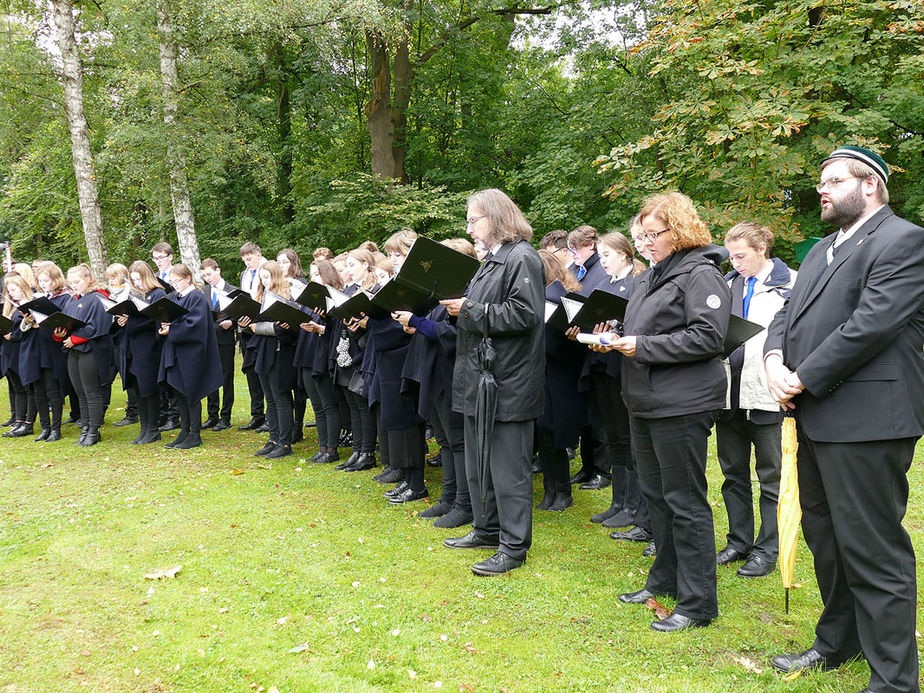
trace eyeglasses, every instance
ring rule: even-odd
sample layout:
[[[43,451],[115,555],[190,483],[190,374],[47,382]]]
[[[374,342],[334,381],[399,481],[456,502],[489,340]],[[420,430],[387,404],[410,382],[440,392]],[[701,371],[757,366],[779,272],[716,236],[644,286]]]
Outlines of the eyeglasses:
[[[652,243],[656,241],[659,236],[670,231],[670,229],[666,229],[656,232],[651,232],[643,233],[639,234],[638,240],[642,242],[647,242]]]
[[[467,226],[469,227],[474,226],[477,222],[483,218],[484,218],[488,215],[482,215],[478,216],[467,219]]]
[[[169,257],[169,255],[155,255],[151,254],[153,255],[151,256],[154,261],[157,261],[165,259]]]
[[[844,178],[834,177],[820,181],[815,187],[816,191],[820,193],[827,187],[836,188],[842,183],[848,180],[858,178],[855,176],[849,176]]]

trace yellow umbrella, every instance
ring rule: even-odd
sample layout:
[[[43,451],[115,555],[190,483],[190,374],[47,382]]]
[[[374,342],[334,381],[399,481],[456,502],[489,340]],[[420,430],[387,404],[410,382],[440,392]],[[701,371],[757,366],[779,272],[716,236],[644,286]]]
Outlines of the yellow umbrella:
[[[797,455],[798,445],[795,419],[791,416],[785,416],[782,426],[782,459],[778,506],[779,562],[783,585],[786,591],[785,604],[787,614],[789,610],[789,591],[792,586],[799,530],[802,514],[799,496],[797,465]]]

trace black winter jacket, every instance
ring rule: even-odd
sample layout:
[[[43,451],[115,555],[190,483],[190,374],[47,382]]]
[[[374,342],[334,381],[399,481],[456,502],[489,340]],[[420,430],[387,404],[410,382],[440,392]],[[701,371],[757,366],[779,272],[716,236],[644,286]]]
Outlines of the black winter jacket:
[[[635,358],[626,358],[622,365],[623,396],[630,414],[640,418],[662,418],[722,409],[725,403],[727,379],[721,356],[731,308],[731,293],[718,265],[727,258],[727,251],[714,245],[707,246],[677,252],[637,277],[635,287],[628,304],[624,328],[626,336],[637,336],[637,352]]]

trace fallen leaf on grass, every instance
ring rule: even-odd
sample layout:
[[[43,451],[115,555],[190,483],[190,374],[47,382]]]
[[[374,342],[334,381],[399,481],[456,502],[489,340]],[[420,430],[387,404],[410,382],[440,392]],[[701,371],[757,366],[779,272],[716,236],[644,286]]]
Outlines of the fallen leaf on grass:
[[[219,608],[218,612],[221,614],[226,613],[228,610],[228,608],[224,607],[220,608]]]
[[[653,597],[646,600],[645,606],[649,609],[654,611],[656,617],[660,620],[666,619],[672,612],[664,606]]]
[[[745,656],[733,656],[733,659],[739,664],[747,670],[758,675],[764,671],[761,667],[757,666],[755,662],[749,658]]]
[[[367,665],[367,670],[371,670],[375,669],[375,664],[373,659],[370,659]]]
[[[232,469],[231,472],[232,475],[240,475],[245,473],[245,470],[237,469]]]
[[[290,653],[299,653],[309,651],[309,646],[307,643],[299,645],[293,647],[286,652]]]
[[[289,617],[290,616],[286,616],[279,618],[275,622],[279,625],[284,625],[288,619]]]
[[[267,470],[271,470],[272,469],[272,465],[266,465],[258,463],[257,462],[254,466],[259,469]]]
[[[81,650],[80,653],[81,656],[87,657],[91,655],[91,651],[87,650]]]
[[[52,467],[52,464],[50,463],[46,463],[41,465],[41,469],[42,467],[43,469]]]
[[[150,573],[143,574],[143,578],[153,580],[165,578],[172,578],[176,577],[177,573],[182,569],[182,564],[171,568],[160,568]]]

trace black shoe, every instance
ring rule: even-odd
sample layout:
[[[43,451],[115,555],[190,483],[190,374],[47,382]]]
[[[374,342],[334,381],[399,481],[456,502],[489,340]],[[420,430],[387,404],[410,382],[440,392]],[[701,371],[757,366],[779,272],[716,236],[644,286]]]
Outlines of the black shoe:
[[[402,481],[391,489],[385,492],[384,492],[383,496],[388,499],[400,494],[410,487],[409,483],[406,481]]]
[[[8,438],[15,437],[14,434],[19,427],[24,424],[21,422],[15,422],[10,430],[3,433],[1,437],[6,437]]]
[[[81,426],[81,432],[78,438],[77,445],[80,446],[85,439],[89,431],[89,426],[85,424]]]
[[[201,424],[201,429],[211,429],[215,427],[218,423],[218,417],[209,417],[206,421]]]
[[[674,632],[694,628],[700,628],[708,626],[711,622],[711,619],[694,619],[677,613],[673,613],[665,619],[653,621],[649,629],[659,632]]]
[[[191,449],[202,445],[201,435],[195,434],[197,435],[189,434],[179,442],[173,445],[173,449],[182,449],[180,450]]]
[[[10,437],[23,437],[30,436],[34,434],[34,427],[32,423],[23,423],[18,426],[10,431]]]
[[[538,510],[550,510],[551,505],[553,504],[556,499],[556,494],[550,490],[546,490],[542,499],[537,505],[536,508]]]
[[[609,534],[611,539],[646,543],[651,541],[653,537],[649,531],[641,527],[637,526],[629,530],[623,531],[615,531]]]
[[[288,445],[277,445],[270,451],[264,455],[265,459],[276,459],[291,455],[292,455],[292,448]]]
[[[656,544],[652,541],[644,548],[642,552],[642,556],[647,557],[652,557],[656,556],[657,551],[656,550]]]
[[[595,474],[586,482],[581,484],[579,489],[586,490],[597,490],[609,487],[611,481],[606,477],[599,474]]]
[[[635,592],[625,593],[620,594],[618,598],[621,602],[631,604],[644,604],[651,598],[657,596],[655,592],[650,591],[646,586],[640,590]]]
[[[315,460],[314,464],[328,464],[339,461],[340,457],[336,453],[324,452],[320,456],[317,460]]]
[[[425,461],[428,466],[433,467],[440,467],[442,463],[441,460],[441,453],[437,453],[437,454],[427,457]]]
[[[219,420],[211,429],[212,431],[217,432],[230,429],[231,428],[230,423],[225,421]]]
[[[376,461],[374,453],[362,453],[353,464],[343,470],[347,472],[351,472],[364,471],[376,467]]]
[[[98,428],[90,428],[79,444],[79,446],[84,447],[95,445],[101,441],[101,436]]]
[[[771,665],[776,669],[785,673],[791,673],[804,670],[811,670],[830,671],[838,668],[840,664],[830,662],[814,648],[810,648],[800,653],[794,654],[777,655],[770,660]]]
[[[269,440],[263,447],[254,453],[254,456],[266,456],[271,452],[277,447],[277,443],[275,441]]]
[[[59,441],[62,437],[61,435],[60,428],[51,428],[49,435],[44,439],[46,443]]]
[[[268,424],[264,422],[253,430],[256,432],[259,433],[265,433],[270,431]]]
[[[603,526],[609,528],[623,528],[632,526],[635,524],[636,512],[626,509],[622,509],[613,516],[602,522]]]
[[[751,554],[748,559],[737,571],[737,576],[748,578],[754,578],[766,576],[774,570],[776,563],[759,554]]]
[[[335,470],[344,470],[348,467],[354,464],[361,454],[359,451],[353,451],[349,457],[345,461],[340,464],[335,466]]]
[[[139,420],[137,416],[131,416],[127,414],[122,420],[113,423],[113,426],[120,427],[138,423]]]
[[[160,441],[162,437],[159,429],[152,429],[141,441],[140,439],[139,444],[149,444]]]
[[[177,447],[179,445],[188,437],[189,433],[188,431],[181,431],[174,440],[164,446],[166,448],[172,449]]]
[[[448,513],[452,508],[452,503],[441,500],[425,510],[418,513],[418,517],[423,518],[439,518]]]
[[[573,497],[570,492],[569,493],[556,495],[552,503],[548,508],[549,511],[558,512],[564,511],[566,509],[573,506]]]
[[[307,463],[313,464],[318,463],[319,459],[325,454],[325,451],[319,450],[318,452],[314,453],[311,457],[307,459]]]
[[[464,525],[470,525],[474,519],[472,513],[459,508],[453,507],[448,513],[437,519],[433,522],[433,526],[437,528],[453,528],[460,527]]]
[[[443,543],[445,547],[456,549],[492,549],[496,551],[499,545],[499,538],[495,537],[483,537],[473,530],[463,537],[445,539]]]
[[[716,561],[717,565],[726,565],[733,562],[739,561],[743,561],[747,559],[747,553],[739,551],[736,549],[727,547],[716,554]]]
[[[400,504],[424,499],[428,497],[429,493],[427,489],[415,490],[409,487],[399,494],[391,496],[387,499],[390,504]]]
[[[621,505],[615,503],[610,505],[607,509],[600,513],[595,514],[590,517],[591,522],[596,523],[603,523],[611,517],[619,513],[621,509]]]
[[[382,484],[395,483],[401,480],[402,476],[401,470],[391,467],[387,467],[381,473],[373,477],[374,480]]]
[[[42,442],[47,439],[51,432],[51,428],[42,428],[39,435],[32,442]]]
[[[15,424],[16,423],[15,419],[12,415],[7,421],[1,425],[0,426],[5,427],[9,427]]]
[[[477,575],[486,576],[495,576],[504,574],[522,566],[525,560],[515,558],[499,551],[487,559],[472,566],[472,572]]]
[[[238,427],[238,431],[244,431],[255,430],[265,422],[264,418],[260,417],[253,417],[248,423],[242,426]]]
[[[594,476],[593,472],[588,469],[582,469],[578,473],[571,477],[570,482],[572,484],[582,484],[587,482]]]
[[[158,429],[162,432],[167,432],[179,429],[180,427],[180,422],[175,419],[169,419]]]

